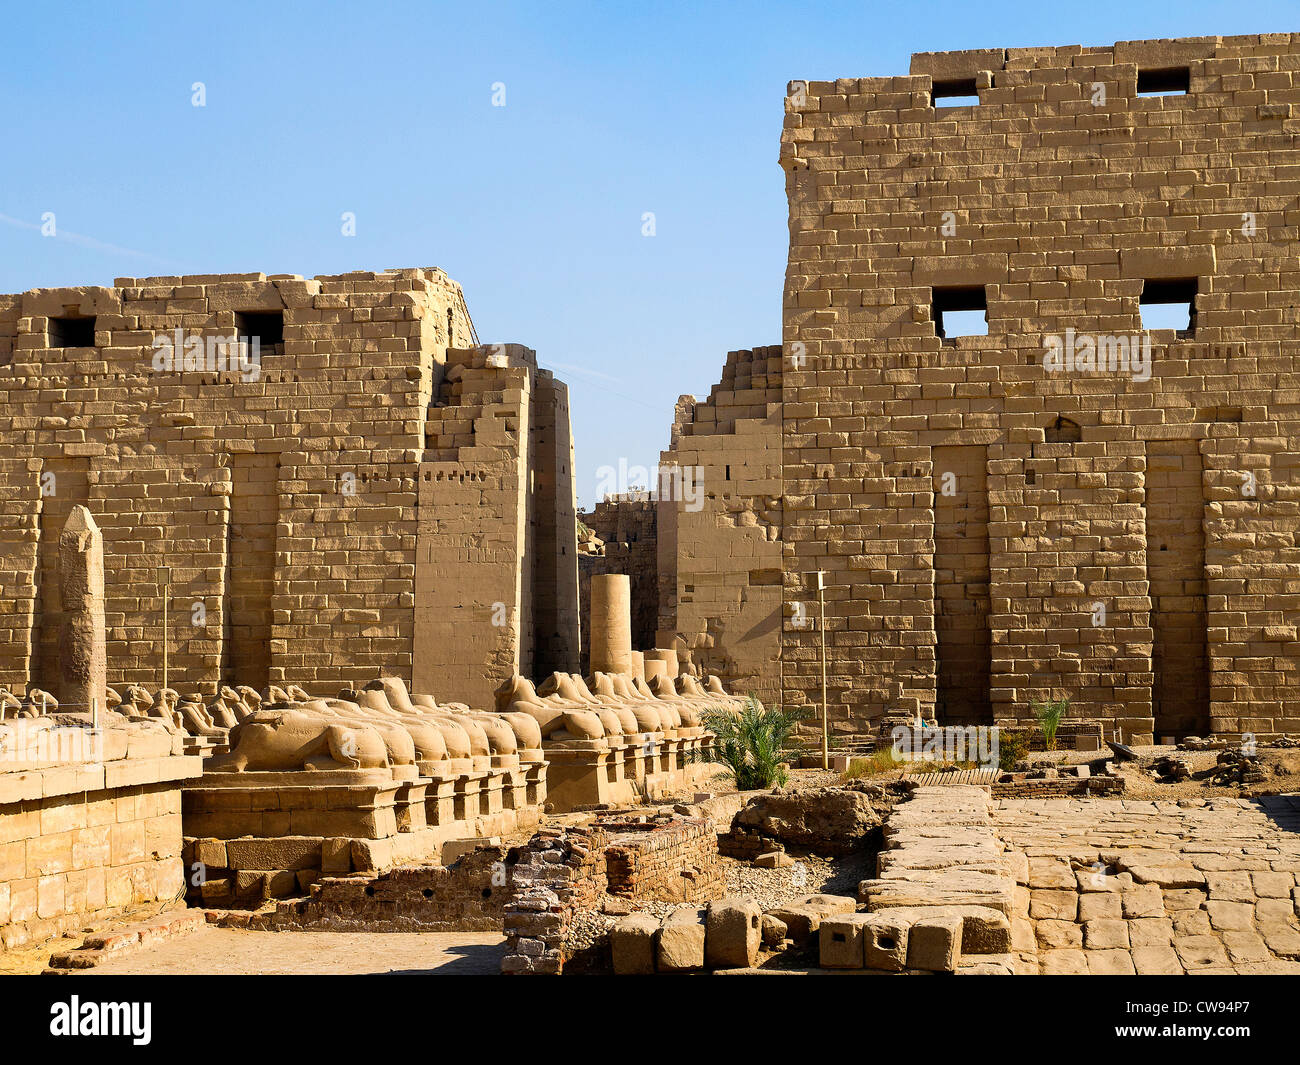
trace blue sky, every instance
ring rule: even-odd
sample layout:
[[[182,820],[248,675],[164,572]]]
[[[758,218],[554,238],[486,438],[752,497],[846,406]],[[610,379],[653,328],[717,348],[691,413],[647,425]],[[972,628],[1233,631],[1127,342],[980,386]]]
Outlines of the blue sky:
[[[940,3],[386,4],[296,3],[145,4],[126,1],[109,6],[32,4],[6,11],[7,58],[0,71],[9,156],[0,179],[0,292],[69,284],[109,284],[117,276],[264,270],[308,275],[401,266],[440,266],[462,283],[482,341],[526,343],[570,385],[580,504],[593,502],[600,466],[651,465],[666,445],[674,400],[681,393],[705,394],[719,377],[726,350],[779,342],[787,230],[782,173],[776,162],[786,81],[906,73],[911,52],[1296,30],[1295,0],[1285,3]],[[59,237],[40,236],[41,215],[55,211]],[[191,84],[206,84],[206,107],[191,107]],[[340,234],[344,211],[356,213],[356,236]],[[644,213],[655,214],[655,236],[641,236]],[[505,84],[505,107],[491,105],[497,82]]]

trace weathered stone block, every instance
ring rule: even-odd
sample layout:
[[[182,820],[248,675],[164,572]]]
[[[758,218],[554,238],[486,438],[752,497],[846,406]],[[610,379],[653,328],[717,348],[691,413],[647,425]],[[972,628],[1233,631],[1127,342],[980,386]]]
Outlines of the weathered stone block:
[[[660,922],[651,915],[636,913],[621,918],[610,932],[610,946],[614,972],[619,975],[649,974],[655,972],[655,941],[660,928]]]
[[[963,920],[958,914],[945,916],[925,917],[914,922],[908,930],[906,959],[908,968],[945,972],[954,972],[962,960],[962,940]]]
[[[906,967],[908,953],[909,923],[906,917],[900,917],[892,909],[865,915],[869,920],[863,921],[863,936],[864,964],[866,968],[890,971],[899,971]]]
[[[861,969],[865,967],[865,948],[868,920],[872,915],[855,913],[824,918],[818,930],[819,942],[819,963],[822,968],[835,969]]]
[[[706,925],[706,964],[712,969],[744,968],[753,966],[757,960],[761,938],[761,912],[756,904],[748,899],[730,897],[711,902],[707,908]]]
[[[705,961],[706,929],[706,910],[686,907],[674,910],[664,921],[659,932],[657,952],[658,968],[660,972],[679,972],[703,968]]]

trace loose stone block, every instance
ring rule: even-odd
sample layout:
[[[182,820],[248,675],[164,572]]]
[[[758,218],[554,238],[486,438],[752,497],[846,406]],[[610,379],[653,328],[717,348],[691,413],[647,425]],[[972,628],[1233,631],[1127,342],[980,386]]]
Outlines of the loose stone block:
[[[706,927],[706,910],[693,908],[678,908],[665,918],[659,933],[657,948],[658,968],[660,972],[681,972],[703,968],[705,963]]]
[[[771,911],[772,916],[786,924],[788,937],[797,945],[803,945],[818,932],[821,922],[829,916],[854,913],[857,907],[856,900],[847,896],[813,895],[797,899]]]
[[[865,946],[868,936],[869,914],[851,914],[825,918],[819,926],[819,963],[822,968],[835,969],[861,969],[865,967]]]
[[[752,967],[757,960],[761,939],[761,912],[756,904],[749,900],[740,898],[724,898],[710,903],[707,909],[706,928],[706,964],[713,969],[740,968]]]
[[[637,913],[621,918],[610,932],[610,944],[614,972],[620,975],[653,973],[655,965],[655,940],[660,928],[660,922],[651,915]]]
[[[942,972],[953,972],[961,964],[963,919],[955,914],[950,916],[923,917],[909,926],[907,938],[907,967]]]
[[[906,967],[910,927],[908,921],[890,910],[865,915],[869,920],[863,922],[863,938],[864,964],[866,968],[890,971],[899,971]]]
[[[787,933],[787,927],[784,922],[770,914],[763,914],[761,928],[762,945],[771,950],[779,949],[786,939]]]

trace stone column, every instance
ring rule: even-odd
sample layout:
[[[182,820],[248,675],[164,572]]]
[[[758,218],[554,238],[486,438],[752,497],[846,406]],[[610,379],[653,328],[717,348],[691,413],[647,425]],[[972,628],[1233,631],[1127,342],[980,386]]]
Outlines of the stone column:
[[[103,549],[102,534],[86,506],[73,507],[59,538],[59,556],[63,620],[59,644],[60,701],[62,710],[73,713],[89,713],[92,698],[96,700],[100,714],[106,710],[106,653]]]
[[[590,668],[593,673],[598,672],[630,674],[632,669],[630,578],[627,574],[596,574],[591,577],[590,598]]]
[[[646,675],[647,680],[660,670],[652,667],[652,663],[658,662],[663,664],[662,672],[671,680],[675,682],[679,674],[678,656],[675,649],[657,648],[645,651]]]

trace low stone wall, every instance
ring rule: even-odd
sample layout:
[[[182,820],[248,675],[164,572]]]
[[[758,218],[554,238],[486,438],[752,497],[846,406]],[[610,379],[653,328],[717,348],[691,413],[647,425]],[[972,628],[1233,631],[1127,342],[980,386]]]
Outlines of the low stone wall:
[[[705,901],[725,893],[725,875],[718,857],[718,837],[713,823],[707,819],[683,818],[666,822],[602,822],[601,826],[609,835],[609,842],[605,849],[607,888],[609,894],[632,899],[650,898],[660,901],[684,902]]]
[[[522,765],[487,767],[457,774],[396,779],[390,770],[368,770],[208,774],[185,790],[186,857],[191,901],[199,905],[256,907],[268,900],[300,895],[324,877],[362,873],[371,878],[402,866],[437,867],[445,846],[467,839],[512,835],[530,830],[540,822],[546,791],[546,763],[533,761]]]
[[[497,931],[502,927],[512,887],[514,853],[498,845],[479,848],[451,865],[416,865],[397,868],[376,876],[327,876],[314,881],[309,898],[281,901],[272,912],[240,912],[212,913],[211,920],[220,926],[277,931],[447,932],[454,931]]]
[[[1105,729],[1107,724],[1098,718],[1084,721],[1060,721],[1055,732],[1055,749],[1092,750],[1102,750],[1105,746]],[[1047,744],[1041,729],[1035,721],[1008,719],[998,724],[1000,728],[1024,732],[1028,735],[1030,751],[1047,751]]]
[[[995,782],[990,786],[993,798],[1048,798],[1117,796],[1125,791],[1125,782],[1122,777],[1100,776],[1080,777],[1061,777],[1050,779],[1027,779]]]
[[[0,773],[0,945],[5,949],[27,946],[152,905],[180,900],[185,890],[181,827],[181,781],[200,773],[200,759],[178,755],[153,758],[122,758],[105,762],[64,765],[22,772]]]
[[[723,856],[742,861],[752,861],[760,855],[775,852],[784,852],[784,844],[764,836],[757,828],[733,827],[729,832],[719,835],[717,841],[719,851]]]
[[[508,939],[501,972],[508,974],[560,974],[564,967],[567,930],[576,910],[594,908],[607,890],[604,851],[608,835],[598,826],[580,826],[561,829],[545,829],[534,836],[514,867],[513,892],[505,908],[504,927]]]
[[[89,934],[77,948],[52,954],[49,963],[49,970],[59,971],[94,968],[107,961],[114,960],[145,950],[157,945],[195,932],[207,923],[203,911],[188,909],[170,909],[153,917]]]
[[[671,815],[640,821],[612,818],[584,826],[542,830],[522,850],[512,870],[512,895],[505,909],[505,928],[509,942],[501,970],[506,973],[559,974],[570,959],[570,926],[577,911],[598,910],[608,901],[622,908],[644,902],[703,902],[725,893],[725,875],[718,855],[716,829],[711,819]]]

